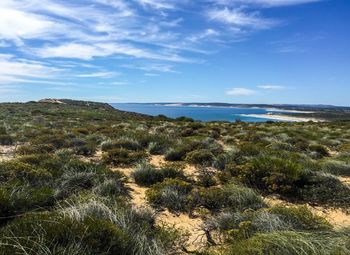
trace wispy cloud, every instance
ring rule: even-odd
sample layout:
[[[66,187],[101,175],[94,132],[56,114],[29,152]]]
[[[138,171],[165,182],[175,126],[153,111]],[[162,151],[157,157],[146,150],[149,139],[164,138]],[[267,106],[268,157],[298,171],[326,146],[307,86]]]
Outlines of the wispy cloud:
[[[119,73],[115,72],[97,72],[93,73],[79,74],[78,73],[77,77],[86,78],[109,78],[119,75]]]
[[[233,88],[231,89],[227,91],[226,90],[226,95],[231,96],[249,96],[257,94],[257,91],[252,89],[244,88]]]
[[[220,4],[231,5],[236,4],[253,5],[265,7],[277,7],[284,6],[297,5],[310,3],[319,2],[323,0],[215,0],[216,3]]]
[[[0,54],[0,84],[18,83],[19,82],[23,83],[38,82],[50,79],[55,77],[61,70],[44,64],[39,62],[29,61],[22,59],[17,58],[12,55],[8,55]]]
[[[175,8],[174,2],[167,1],[161,0],[138,0],[138,1],[142,6],[149,7],[157,9],[171,9]]]
[[[207,15],[208,15],[209,19],[215,21],[223,23],[232,26],[232,28],[239,30],[243,28],[263,29],[267,29],[275,26],[278,22],[274,20],[260,17],[259,13],[255,12],[249,13],[250,12],[245,12],[239,9],[230,9],[226,7],[222,9],[215,9],[208,11]]]
[[[261,85],[259,86],[258,87],[258,88],[268,90],[278,90],[285,89],[285,88],[284,86],[274,85]]]

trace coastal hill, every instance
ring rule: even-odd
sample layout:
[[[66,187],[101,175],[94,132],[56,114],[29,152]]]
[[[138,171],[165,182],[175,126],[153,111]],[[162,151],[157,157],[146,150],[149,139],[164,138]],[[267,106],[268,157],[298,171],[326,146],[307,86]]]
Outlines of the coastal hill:
[[[350,254],[350,210],[350,121],[309,122],[290,123],[286,122],[268,122],[256,123],[234,122],[200,122],[187,118],[170,119],[163,116],[154,117],[116,110],[108,104],[64,99],[45,99],[37,102],[0,104],[0,254],[120,254],[133,255],[196,254],[216,255],[221,254],[285,254],[298,255],[311,254],[324,255],[332,254],[343,255]]]

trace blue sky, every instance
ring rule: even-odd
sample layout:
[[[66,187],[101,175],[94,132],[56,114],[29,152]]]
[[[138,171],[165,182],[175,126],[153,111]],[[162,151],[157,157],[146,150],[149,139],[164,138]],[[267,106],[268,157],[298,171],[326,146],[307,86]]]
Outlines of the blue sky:
[[[0,0],[0,101],[25,101],[46,98],[69,98],[109,102],[221,102],[244,103],[297,103],[350,105],[350,0],[131,0]]]

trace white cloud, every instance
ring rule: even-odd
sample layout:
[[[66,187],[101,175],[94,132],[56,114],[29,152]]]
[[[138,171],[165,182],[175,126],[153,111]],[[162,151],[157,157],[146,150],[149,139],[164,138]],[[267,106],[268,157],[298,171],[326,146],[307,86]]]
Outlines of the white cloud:
[[[207,14],[210,20],[216,21],[222,23],[232,26],[234,28],[244,28],[263,29],[267,29],[274,26],[279,23],[274,20],[260,17],[257,12],[248,13],[243,11],[239,9],[230,9],[226,7],[225,8],[209,10]]]
[[[226,95],[231,96],[249,96],[253,95],[257,93],[257,91],[255,90],[244,88],[235,88],[228,90],[226,93]]]
[[[37,78],[38,79],[49,79],[55,76],[60,70],[56,68],[51,67],[39,62],[28,61],[14,58],[12,55],[8,55],[0,54],[0,84],[16,83],[21,82],[38,82]]]
[[[46,58],[70,58],[75,59],[90,60],[96,57],[103,57],[115,55],[122,55],[137,58],[156,60],[162,60],[172,62],[192,62],[192,60],[182,57],[174,53],[166,53],[156,52],[145,49],[138,48],[133,46],[134,45],[126,44],[111,43],[98,43],[94,45],[81,44],[77,43],[67,43],[62,45],[56,46],[48,46],[44,48],[34,49],[31,50],[41,57]]]
[[[122,67],[132,69],[140,70],[148,72],[152,72],[171,73],[176,73],[176,72],[173,65],[166,64],[152,63],[147,63],[149,64],[138,65],[134,64],[134,65],[127,64],[120,66]]]
[[[266,7],[271,7],[286,6],[295,5],[304,4],[322,1],[323,0],[217,0],[218,3],[225,4],[233,4],[238,3],[247,5],[248,4],[252,4],[261,6]]]
[[[103,49],[101,49],[95,46],[77,43],[68,43],[57,46],[48,46],[43,48],[35,49],[34,50],[35,53],[41,57],[46,58],[74,58],[78,59],[89,60],[95,57],[109,56],[112,53],[107,52]]]
[[[2,7],[0,3],[0,35],[2,39],[13,40],[18,43],[23,39],[30,39],[42,37],[48,35],[49,31],[55,31],[55,23],[51,21],[47,18],[43,16],[25,12],[14,9]]]
[[[284,86],[274,85],[260,85],[262,86],[258,86],[258,88],[269,90],[278,90],[286,88]]]
[[[111,78],[111,77],[119,75],[119,73],[113,72],[94,72],[96,73],[92,73],[80,74],[76,75],[77,77],[86,78]]]
[[[175,8],[174,4],[169,2],[170,1],[158,0],[138,0],[138,1],[142,6],[149,7],[157,9],[171,9]]]

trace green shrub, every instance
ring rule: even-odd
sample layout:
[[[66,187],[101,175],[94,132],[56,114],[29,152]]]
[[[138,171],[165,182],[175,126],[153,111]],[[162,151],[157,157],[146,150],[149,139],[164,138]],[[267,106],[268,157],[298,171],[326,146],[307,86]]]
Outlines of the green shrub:
[[[117,180],[109,179],[111,180],[106,180],[98,185],[94,188],[94,192],[102,196],[128,196],[129,194],[129,190],[125,185],[125,183],[121,180]]]
[[[204,168],[203,167],[199,169],[199,172],[197,176],[197,184],[204,187],[210,187],[216,185],[215,174],[215,173],[212,169]]]
[[[336,175],[345,176],[350,176],[350,164],[349,164],[345,162],[334,160],[328,160],[330,161],[325,161],[325,162],[321,164],[321,169],[325,172]]]
[[[238,176],[242,181],[258,188],[266,190],[270,192],[275,192],[283,194],[293,194],[297,193],[297,183],[301,186],[303,185],[302,181],[307,178],[307,174],[303,169],[301,165],[296,162],[290,159],[278,158],[265,156],[263,157],[259,157],[255,159],[251,163],[236,168]]]
[[[312,144],[314,145],[310,145],[309,148],[310,151],[315,154],[315,157],[320,158],[325,157],[329,157],[330,155],[328,148],[322,145],[318,144]]]
[[[0,187],[0,225],[7,221],[17,217],[19,215],[31,210],[40,208],[42,209],[45,207],[52,206],[54,202],[54,193],[52,189],[48,187],[31,187],[28,185],[13,184]]]
[[[168,161],[180,161],[184,159],[186,155],[188,149],[179,147],[180,148],[172,148],[167,151],[165,155],[165,159]]]
[[[52,213],[44,214],[29,214],[20,219],[14,221],[2,231],[0,239],[2,243],[0,253],[5,254],[15,254],[24,252],[26,254],[47,254],[47,252],[54,252],[57,248],[70,247],[79,244],[79,247],[88,254],[132,254],[130,238],[119,228],[114,224],[106,220],[91,217],[87,218],[80,222]]]
[[[43,154],[50,153],[54,151],[54,147],[52,145],[46,144],[41,144],[39,145],[23,145],[19,147],[16,151],[17,154],[22,155],[39,154]]]
[[[181,180],[175,179],[165,179],[163,182],[155,184],[149,189],[146,191],[146,195],[147,199],[153,206],[158,207],[165,207],[173,211],[184,211],[188,210],[189,196],[193,186],[189,183]]]
[[[113,145],[114,148],[121,148],[134,151],[140,150],[141,148],[140,144],[136,140],[129,138],[121,138],[123,139],[119,139],[114,142]]]
[[[211,187],[207,189],[200,189],[198,194],[199,198],[199,204],[204,207],[210,210],[219,210],[223,208],[230,208],[235,211],[239,211],[247,209],[258,209],[264,207],[265,205],[261,197],[255,192],[252,189],[230,183],[232,184],[227,184],[221,188],[222,187]]]
[[[168,147],[167,145],[162,143],[156,142],[151,142],[148,147],[148,150],[151,155],[163,155],[166,151]]]
[[[214,155],[208,150],[203,149],[201,150],[193,151],[187,154],[186,159],[186,161],[192,164],[202,165],[204,166],[208,166],[212,165],[214,159]]]
[[[160,182],[164,179],[161,172],[153,166],[147,163],[147,162],[143,162],[139,164],[138,165],[132,174],[133,177],[135,181],[138,185],[147,186],[149,186],[158,182]]]
[[[38,185],[44,182],[51,180],[52,176],[48,171],[42,168],[38,168],[22,162],[18,160],[12,160],[10,161],[0,162],[0,183],[8,181],[13,179],[25,182],[28,182],[34,185]]]
[[[310,175],[307,180],[307,184],[300,188],[299,192],[299,198],[314,204],[329,205],[346,208],[349,208],[350,204],[350,188],[348,185],[344,184],[337,178],[333,176],[325,174],[321,173],[314,173]]]
[[[14,142],[14,140],[12,136],[4,134],[0,134],[0,145],[12,145]]]
[[[288,207],[280,206],[276,206],[269,209],[269,212],[279,216],[283,221],[291,225],[293,229],[300,230],[318,230],[320,231],[331,230],[332,228],[331,224],[327,222],[327,220],[322,217],[314,215],[306,206]]]
[[[275,254],[298,255],[324,255],[335,254],[344,255],[350,252],[345,235],[342,235],[331,232],[332,233],[309,233],[285,231],[279,231],[277,232],[257,234],[251,238],[234,243],[224,254],[257,255]]]
[[[143,160],[147,157],[146,153],[141,151],[135,152],[136,151],[131,151],[124,149],[113,149],[107,152],[108,153],[103,154],[103,158],[102,158],[105,163],[110,164],[117,166],[126,166],[134,164]]]
[[[249,238],[258,233],[274,232],[275,231],[288,230],[292,229],[289,224],[280,219],[280,217],[267,211],[264,209],[256,211],[250,210],[246,210],[242,212],[230,212],[230,211],[221,213],[209,219],[205,222],[205,226],[207,230],[213,231],[213,230],[217,231],[222,235],[229,241]]]

